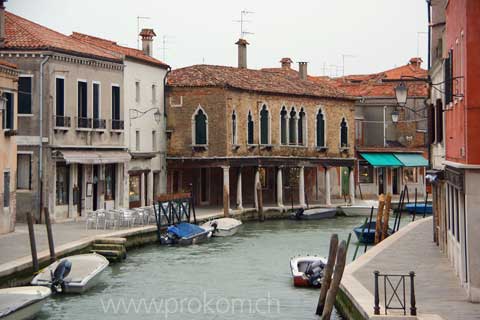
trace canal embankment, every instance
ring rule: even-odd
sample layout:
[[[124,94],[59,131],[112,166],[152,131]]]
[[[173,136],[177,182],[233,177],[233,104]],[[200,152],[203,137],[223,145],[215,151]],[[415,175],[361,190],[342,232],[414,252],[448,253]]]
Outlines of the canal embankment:
[[[349,319],[478,319],[480,312],[480,304],[469,303],[466,291],[461,287],[460,280],[455,273],[447,257],[441,252],[432,239],[432,217],[414,221],[402,228],[396,233],[369,250],[346,267],[341,286],[341,292],[337,297],[336,308]],[[415,272],[415,292],[417,316],[408,316],[410,312],[410,292],[408,280],[405,300],[407,309],[407,317],[397,310],[388,310],[388,315],[385,315],[384,283],[382,279],[379,286],[380,308],[380,315],[374,315],[374,271],[387,274],[407,274],[411,271]],[[392,290],[387,281],[387,302],[393,294]],[[403,294],[401,286],[398,292],[401,300]]]

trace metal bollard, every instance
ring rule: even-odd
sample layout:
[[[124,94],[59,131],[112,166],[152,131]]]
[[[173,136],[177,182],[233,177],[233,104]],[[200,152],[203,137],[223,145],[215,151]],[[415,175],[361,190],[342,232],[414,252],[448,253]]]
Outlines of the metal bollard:
[[[414,316],[417,315],[416,302],[415,296],[414,281],[415,274],[412,270],[410,273],[409,271],[410,281],[410,298],[411,302],[410,315]]]
[[[380,314],[379,297],[379,290],[378,285],[379,271],[374,271],[374,313],[375,315],[379,315]]]

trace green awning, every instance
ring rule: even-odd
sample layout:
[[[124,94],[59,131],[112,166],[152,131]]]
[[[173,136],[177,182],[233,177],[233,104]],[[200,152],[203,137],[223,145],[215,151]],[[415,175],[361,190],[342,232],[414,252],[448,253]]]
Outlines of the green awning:
[[[404,164],[391,153],[360,153],[361,156],[373,166],[376,167],[402,167],[403,165]]]
[[[424,158],[421,154],[403,153],[394,153],[394,155],[399,161],[403,163],[403,166],[408,167],[427,167],[428,165],[428,160]]]

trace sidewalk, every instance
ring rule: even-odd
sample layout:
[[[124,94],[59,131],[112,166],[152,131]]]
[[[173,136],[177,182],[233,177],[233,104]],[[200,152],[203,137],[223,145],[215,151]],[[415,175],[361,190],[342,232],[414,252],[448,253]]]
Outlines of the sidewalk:
[[[461,286],[447,257],[442,254],[432,239],[432,217],[416,221],[401,229],[398,233],[387,239],[347,266],[342,283],[342,289],[365,318],[373,317],[374,295],[374,278],[373,273],[376,269],[382,273],[395,274],[407,274],[410,270],[415,272],[415,285],[418,319],[436,319],[440,317],[444,319],[480,319],[480,304],[475,304],[468,301],[466,292]],[[383,290],[380,295],[381,314],[384,315],[383,300]],[[407,291],[407,315],[410,306],[409,291]],[[389,310],[389,314],[398,314]],[[383,289],[383,280],[380,286]],[[409,286],[407,282],[407,290]]]

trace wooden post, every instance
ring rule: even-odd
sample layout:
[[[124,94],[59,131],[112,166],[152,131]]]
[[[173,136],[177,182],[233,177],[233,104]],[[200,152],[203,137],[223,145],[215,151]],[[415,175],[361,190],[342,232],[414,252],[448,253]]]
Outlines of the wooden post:
[[[321,289],[316,311],[316,315],[322,315],[324,309],[325,301],[327,296],[327,292],[330,286],[331,280],[332,275],[336,258],[338,245],[338,234],[332,234],[330,242],[329,254],[327,264],[324,270],[324,275],[322,280]]]
[[[346,253],[347,249],[346,247],[346,243],[343,239],[338,247],[336,260],[334,273],[331,285],[328,291],[322,315],[322,320],[330,320],[333,308],[339,288],[343,274],[346,262]]]
[[[382,242],[388,235],[389,221],[389,217],[390,213],[392,196],[390,193],[387,193],[385,205],[385,209],[383,215],[383,221],[381,238]]]
[[[414,209],[412,219],[412,221],[415,221],[417,208],[417,188],[415,188],[415,196]]]
[[[259,221],[264,221],[265,219],[263,209],[263,203],[262,188],[261,183],[258,182],[256,185],[256,189],[258,202],[258,217]]]
[[[39,268],[38,260],[37,255],[36,245],[34,232],[33,219],[31,212],[27,212],[27,219],[29,235],[31,251],[32,259],[32,265],[33,271],[34,273],[38,272]]]
[[[352,234],[350,232],[348,235],[346,244],[347,248],[347,252],[348,254],[348,250],[351,239]]]
[[[56,258],[54,246],[54,242],[53,237],[49,212],[48,208],[44,208],[45,217],[45,221],[47,232],[48,241],[50,253],[50,259],[52,263],[55,262]]]
[[[384,206],[385,202],[385,198],[383,194],[382,193],[379,197],[379,201],[377,213],[376,222],[375,239],[374,244],[376,244],[381,240],[380,235],[382,228],[382,221]]]
[[[374,205],[373,207],[372,205],[370,215],[368,223],[367,234],[370,234],[372,220],[373,218]],[[365,254],[367,251],[368,243],[367,241],[363,241],[365,242],[364,251]],[[363,240],[364,231],[363,229],[362,232],[362,238]]]

